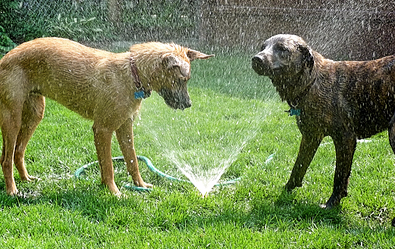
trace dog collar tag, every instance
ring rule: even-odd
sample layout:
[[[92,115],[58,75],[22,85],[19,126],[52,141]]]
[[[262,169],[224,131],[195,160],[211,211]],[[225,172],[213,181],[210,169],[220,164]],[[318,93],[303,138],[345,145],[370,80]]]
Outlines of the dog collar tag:
[[[134,93],[135,100],[136,99],[144,99],[145,98],[145,94],[143,90],[139,91],[138,91]]]
[[[289,111],[289,115],[291,116],[295,115],[296,116],[300,116],[301,111],[302,110],[298,109],[291,108]]]

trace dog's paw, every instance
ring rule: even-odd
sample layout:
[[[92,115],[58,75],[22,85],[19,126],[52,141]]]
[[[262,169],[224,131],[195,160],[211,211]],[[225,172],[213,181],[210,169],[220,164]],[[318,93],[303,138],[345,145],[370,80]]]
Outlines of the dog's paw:
[[[134,185],[138,187],[149,188],[153,188],[153,185],[148,183],[146,183],[141,179],[137,181],[134,181]]]
[[[153,188],[153,185],[148,183],[144,183],[146,188]]]
[[[29,175],[25,176],[20,178],[22,179],[20,180],[25,181],[31,182],[34,181],[38,181],[42,180],[40,178]]]
[[[328,208],[326,204],[323,204],[319,205],[320,208],[325,209],[331,209],[329,208]]]
[[[17,188],[15,187],[16,188],[8,189],[7,188],[6,193],[10,196],[17,196],[18,192],[19,192]]]
[[[336,207],[340,205],[341,198],[340,196],[332,195],[326,203],[326,204],[321,205],[322,208],[329,210]]]
[[[288,182],[284,187],[284,190],[288,192],[292,192],[292,190],[296,188],[296,187],[298,187],[293,184]]]
[[[148,183],[142,182],[142,184],[137,187],[149,188],[153,188],[153,185]]]

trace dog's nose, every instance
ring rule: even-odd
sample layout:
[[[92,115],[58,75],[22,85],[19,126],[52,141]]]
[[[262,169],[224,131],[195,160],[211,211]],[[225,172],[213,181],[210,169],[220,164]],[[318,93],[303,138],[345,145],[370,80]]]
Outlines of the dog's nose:
[[[181,109],[183,110],[184,109],[188,108],[192,106],[192,101],[190,100],[185,103],[184,104]]]
[[[257,55],[252,58],[252,67],[255,71],[257,73],[261,75],[264,73],[263,68],[264,60],[263,62],[263,57],[259,55]]]

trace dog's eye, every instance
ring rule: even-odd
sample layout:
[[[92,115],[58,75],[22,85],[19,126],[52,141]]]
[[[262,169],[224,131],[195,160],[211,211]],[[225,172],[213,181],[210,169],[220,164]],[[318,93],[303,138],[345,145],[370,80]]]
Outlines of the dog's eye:
[[[280,52],[288,52],[289,50],[283,45],[278,45],[277,47],[276,45],[276,49]]]
[[[181,75],[181,78],[188,78],[189,76],[189,68],[183,67],[182,67],[179,65],[175,65],[171,68]]]
[[[173,65],[168,69],[171,70],[172,72],[176,72],[180,73],[181,71],[181,69],[180,65]]]

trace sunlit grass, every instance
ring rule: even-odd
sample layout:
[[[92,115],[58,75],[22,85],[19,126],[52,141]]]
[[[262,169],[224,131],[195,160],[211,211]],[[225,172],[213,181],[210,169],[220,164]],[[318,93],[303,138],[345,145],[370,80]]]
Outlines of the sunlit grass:
[[[349,189],[349,196],[343,199],[341,207],[329,211],[318,207],[328,199],[332,191],[335,160],[334,146],[330,138],[325,139],[318,151],[306,175],[303,186],[290,194],[282,191],[288,178],[297,154],[301,136],[297,129],[294,118],[286,115],[287,106],[279,101],[268,80],[257,76],[250,68],[249,56],[228,56],[220,54],[210,60],[193,62],[191,79],[189,85],[193,106],[184,112],[170,110],[156,93],[144,102],[140,118],[135,125],[135,146],[138,154],[149,157],[155,165],[162,170],[177,174],[176,170],[164,155],[164,144],[159,144],[153,140],[152,130],[160,131],[172,117],[178,120],[190,118],[207,122],[199,131],[209,139],[215,139],[210,132],[214,125],[227,127],[216,119],[232,114],[231,120],[243,119],[249,115],[254,119],[262,114],[257,133],[246,145],[223,177],[229,179],[241,176],[242,180],[234,185],[217,187],[204,199],[191,184],[168,181],[153,174],[141,163],[140,167],[145,180],[156,185],[152,192],[146,193],[133,192],[122,188],[123,181],[128,180],[125,170],[119,169],[115,178],[125,196],[119,199],[111,195],[100,183],[100,177],[97,168],[87,180],[75,180],[72,175],[77,168],[97,159],[93,142],[92,122],[81,118],[52,101],[47,101],[46,116],[38,128],[28,147],[26,159],[28,172],[43,179],[37,182],[21,182],[16,173],[17,185],[23,196],[10,197],[5,194],[4,177],[0,175],[0,248],[221,248],[391,248],[395,243],[395,229],[390,227],[390,221],[395,215],[395,158],[388,143],[388,135],[384,133],[375,136],[366,143],[359,143],[355,155]],[[178,139],[187,133],[174,129],[168,135]],[[113,140],[113,156],[121,155],[114,135]],[[274,159],[266,164],[267,157],[274,153]],[[199,137],[191,135],[191,143]],[[215,143],[206,149],[215,150]],[[180,124],[179,129],[186,127]]]

